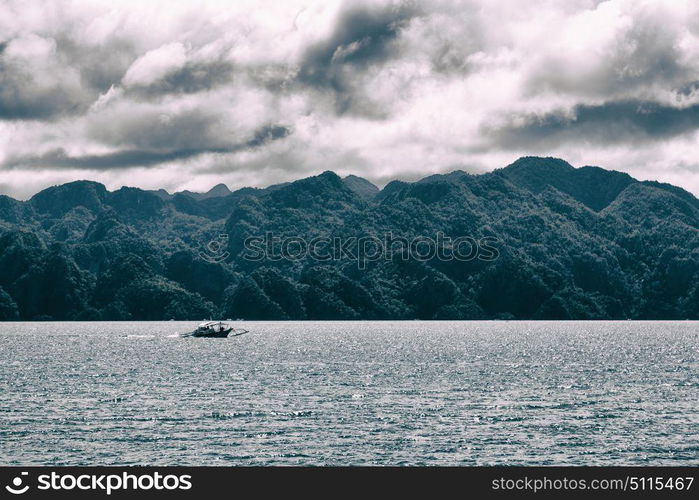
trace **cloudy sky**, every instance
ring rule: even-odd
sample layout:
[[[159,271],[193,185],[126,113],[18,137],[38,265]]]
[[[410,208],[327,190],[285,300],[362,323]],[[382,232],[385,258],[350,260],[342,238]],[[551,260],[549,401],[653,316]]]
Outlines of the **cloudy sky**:
[[[232,188],[276,183],[331,170],[364,176],[379,184],[394,178],[411,179],[461,168],[476,174],[506,165],[521,155],[560,156],[577,166],[594,165],[625,171],[636,177],[671,182],[699,195],[699,1],[552,0],[500,1],[222,1],[54,1],[0,0],[0,193],[25,198],[47,186],[78,179],[98,180],[112,189],[125,185],[153,188],[205,190],[222,181]]]

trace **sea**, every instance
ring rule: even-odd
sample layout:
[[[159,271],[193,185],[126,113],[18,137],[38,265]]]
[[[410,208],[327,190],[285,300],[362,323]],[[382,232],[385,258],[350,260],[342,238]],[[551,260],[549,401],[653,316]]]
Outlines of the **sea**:
[[[250,333],[229,339],[185,338],[179,336],[196,328],[196,322],[0,323],[0,465],[664,465],[699,465],[699,322],[529,322],[501,321],[485,322],[233,322]]]

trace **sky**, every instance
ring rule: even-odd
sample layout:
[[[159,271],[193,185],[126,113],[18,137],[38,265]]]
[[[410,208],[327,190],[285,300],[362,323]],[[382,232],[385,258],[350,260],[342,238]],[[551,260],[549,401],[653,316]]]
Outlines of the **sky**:
[[[650,1],[532,0],[392,1],[90,1],[52,1],[0,0],[0,192],[23,200],[45,187],[80,179],[96,180],[115,190],[124,185],[153,189],[205,191],[221,182],[232,188],[270,185],[333,170],[341,175],[356,174],[381,185],[392,179],[410,180],[459,169],[476,174],[503,167],[524,155],[557,156],[576,166],[593,165],[627,172],[635,177],[673,183],[699,196],[699,1]]]

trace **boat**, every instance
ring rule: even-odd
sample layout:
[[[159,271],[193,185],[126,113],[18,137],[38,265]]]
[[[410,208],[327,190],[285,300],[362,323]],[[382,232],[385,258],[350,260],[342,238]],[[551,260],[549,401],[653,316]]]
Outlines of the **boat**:
[[[182,335],[183,337],[212,338],[226,338],[230,336],[236,336],[248,333],[248,331],[243,329],[237,329],[230,326],[226,323],[221,321],[209,321],[198,325],[197,329],[190,333]]]

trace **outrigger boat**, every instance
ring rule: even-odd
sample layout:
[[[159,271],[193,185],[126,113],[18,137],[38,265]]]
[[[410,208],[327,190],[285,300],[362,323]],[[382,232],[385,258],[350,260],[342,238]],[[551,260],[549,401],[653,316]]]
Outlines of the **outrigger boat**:
[[[183,337],[194,337],[217,338],[226,338],[230,336],[236,336],[248,333],[248,331],[243,329],[237,329],[229,326],[227,323],[219,321],[211,321],[200,324],[197,329],[190,333],[184,334]]]

